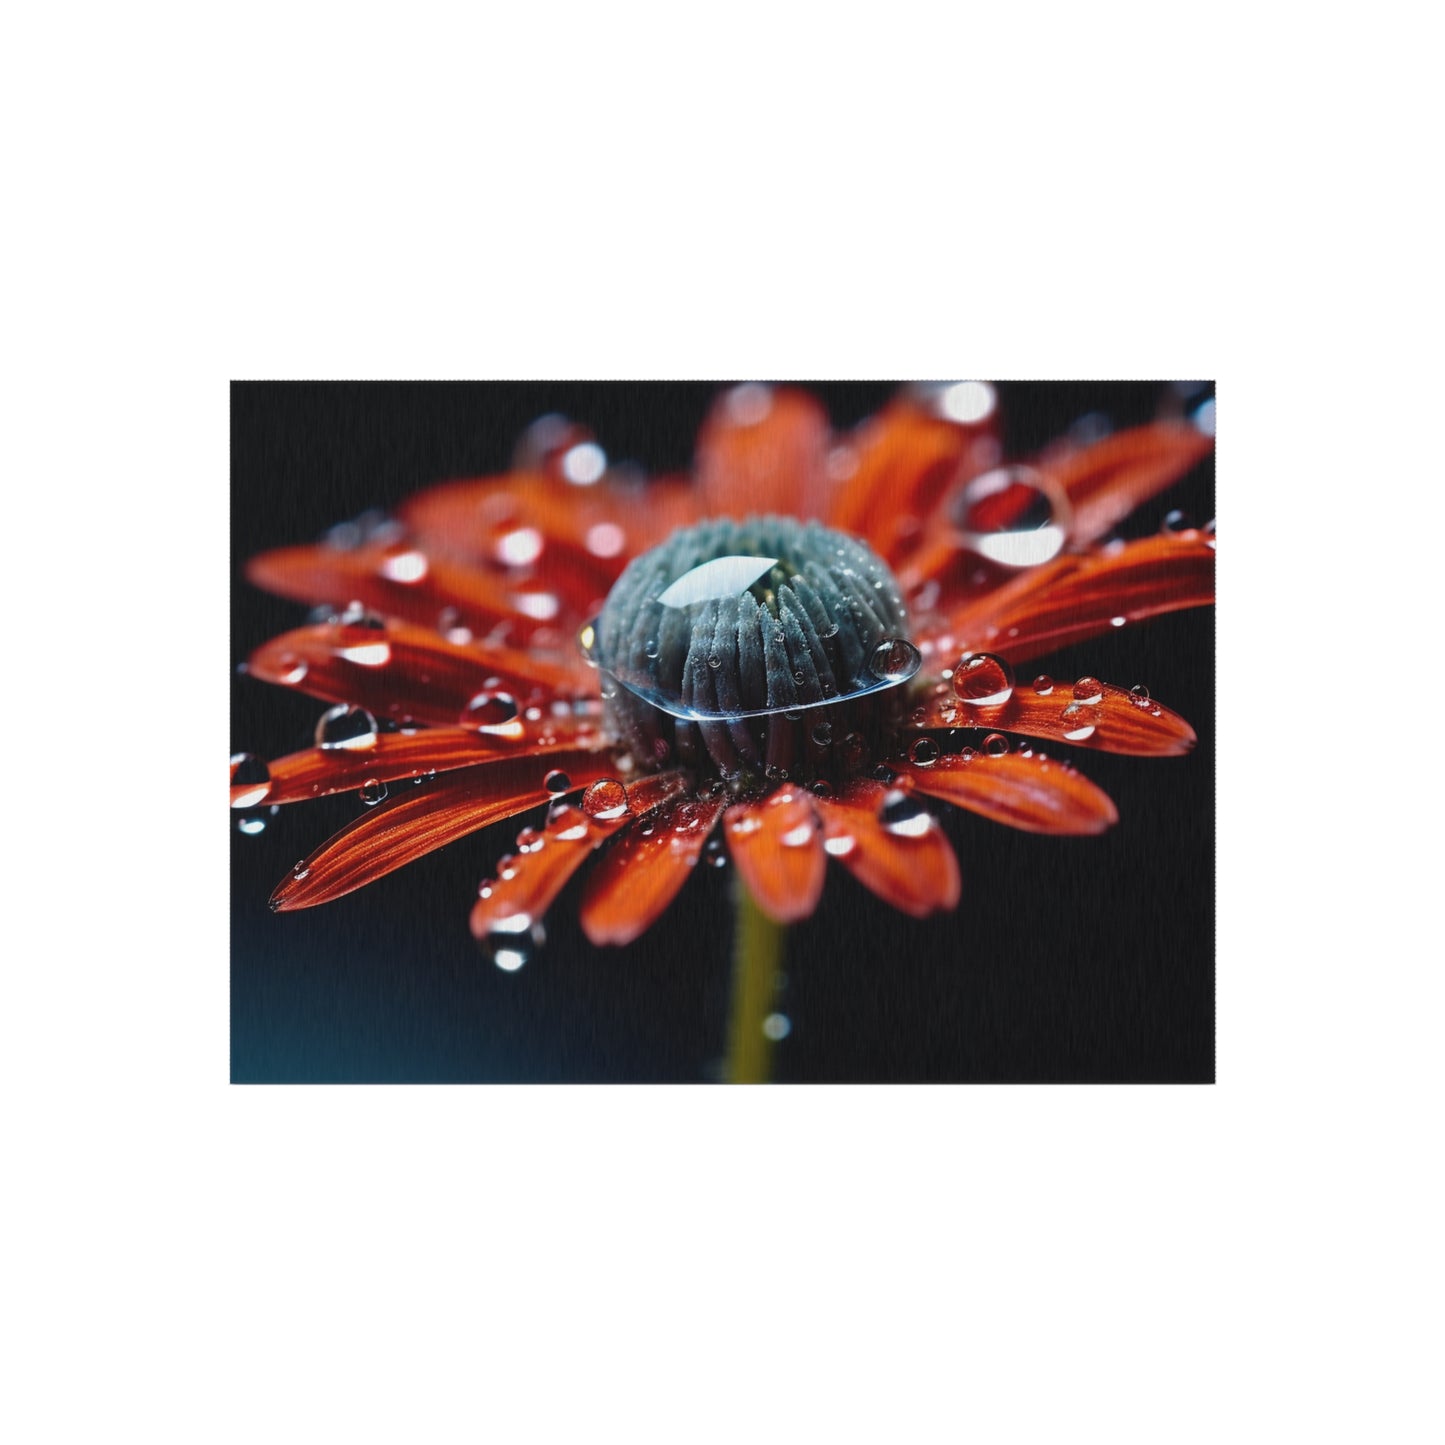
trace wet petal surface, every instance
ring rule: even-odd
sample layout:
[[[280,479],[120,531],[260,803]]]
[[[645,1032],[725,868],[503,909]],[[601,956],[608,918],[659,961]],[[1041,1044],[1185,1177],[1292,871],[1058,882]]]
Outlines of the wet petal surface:
[[[812,794],[803,788],[785,786],[760,802],[741,802],[727,809],[724,832],[729,852],[760,911],[780,923],[793,923],[810,916],[816,908],[825,882],[826,858]]]
[[[967,760],[960,756],[944,756],[928,768],[908,764],[902,774],[917,791],[1023,831],[1064,835],[1100,834],[1118,820],[1117,810],[1108,795],[1065,763],[1036,754],[1008,753],[996,757],[980,750]]]

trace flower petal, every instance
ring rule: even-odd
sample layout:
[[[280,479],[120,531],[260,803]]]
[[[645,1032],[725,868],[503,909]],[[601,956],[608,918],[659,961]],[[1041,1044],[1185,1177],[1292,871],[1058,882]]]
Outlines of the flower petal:
[[[947,421],[905,396],[889,404],[879,415],[859,428],[830,459],[830,468],[836,472],[852,467],[837,485],[827,516],[829,526],[864,537],[884,559],[895,562],[921,540],[917,525],[956,479],[971,477],[995,464],[999,453],[994,413],[977,424],[965,425]]]
[[[762,802],[740,802],[727,810],[724,828],[730,854],[759,909],[774,921],[785,924],[796,922],[814,913],[825,882],[826,859],[812,795],[805,790],[784,786]]]
[[[1185,719],[1148,697],[1106,683],[1086,690],[1083,697],[1098,697],[1091,703],[1076,697],[1072,684],[1057,682],[1042,696],[1026,683],[1015,688],[1007,704],[980,710],[961,703],[945,685],[911,714],[912,727],[921,731],[963,727],[994,729],[1108,752],[1144,756],[1179,756],[1191,751],[1198,735]]]
[[[541,919],[573,874],[601,844],[636,820],[680,796],[687,786],[684,776],[677,772],[646,777],[627,790],[627,809],[615,818],[591,817],[581,808],[567,803],[556,808],[532,850],[517,853],[502,876],[483,885],[469,922],[474,936],[480,939],[503,923],[525,927]]]
[[[827,485],[824,467],[831,432],[826,412],[810,394],[752,383],[734,388],[718,399],[700,431],[697,445],[696,468],[702,504],[707,514],[746,517],[757,514],[784,514],[802,517],[819,516]]]
[[[269,765],[270,787],[263,801],[269,804],[291,803],[358,789],[368,782],[393,783],[507,758],[540,757],[572,749],[605,746],[605,738],[596,721],[588,718],[545,718],[536,724],[519,718],[504,728],[477,730],[461,728],[430,728],[411,733],[379,733],[368,747],[311,748],[282,757]]]
[[[914,917],[923,917],[931,912],[955,908],[960,896],[960,873],[954,851],[935,819],[928,817],[925,828],[894,832],[886,827],[880,817],[888,789],[872,779],[856,779],[835,798],[814,799],[824,827],[825,849],[881,900]]]
[[[622,834],[589,875],[579,915],[584,932],[595,945],[628,945],[647,930],[666,909],[690,875],[722,809],[723,799],[693,798],[668,806],[654,816],[650,831],[644,832],[647,823],[636,823]]]
[[[916,639],[926,656],[951,657],[963,651],[990,651],[1017,663],[1111,631],[1117,626],[1176,610],[1211,604],[1214,599],[1214,539],[1196,531],[1145,538],[1096,553],[1065,556],[1036,568],[1000,588],[967,602],[946,615],[925,624]]]
[[[1010,753],[995,757],[979,751],[970,758],[946,756],[927,768],[908,764],[901,773],[918,791],[1023,831],[1063,835],[1099,834],[1117,822],[1117,811],[1111,799],[1094,784],[1062,762],[1032,754]]]
[[[1070,540],[1076,546],[1102,536],[1145,502],[1180,479],[1213,450],[1213,438],[1185,422],[1172,420],[1121,431],[1080,449],[1044,456],[1038,465],[1062,486],[1074,510]]]
[[[248,580],[266,591],[300,601],[343,607],[354,600],[377,613],[428,628],[463,628],[484,635],[505,622],[509,636],[524,641],[545,628],[572,633],[597,595],[605,595],[608,584],[565,568],[555,586],[547,585],[528,572],[505,578],[412,541],[343,549],[326,545],[280,549],[253,558],[245,567]]]
[[[271,908],[282,911],[311,907],[334,900],[434,850],[495,822],[547,802],[553,795],[543,781],[552,769],[566,773],[572,791],[609,774],[609,757],[580,751],[550,756],[543,760],[523,759],[487,764],[455,773],[433,785],[406,792],[343,828],[301,863],[271,896]]]
[[[455,724],[478,693],[496,690],[508,691],[520,703],[557,696],[582,697],[596,694],[596,675],[578,655],[574,661],[561,653],[547,655],[491,646],[457,645],[430,631],[394,621],[381,628],[333,623],[293,630],[264,644],[248,661],[249,672],[262,680],[293,688],[314,697],[366,706],[377,718],[445,725]]]

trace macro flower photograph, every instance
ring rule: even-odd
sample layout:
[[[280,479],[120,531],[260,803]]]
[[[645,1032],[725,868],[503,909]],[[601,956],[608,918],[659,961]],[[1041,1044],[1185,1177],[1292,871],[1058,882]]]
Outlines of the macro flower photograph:
[[[1208,382],[234,383],[232,388],[231,1075],[235,1083],[592,1082],[602,1083],[1212,1082],[1214,1077],[1214,385]]]

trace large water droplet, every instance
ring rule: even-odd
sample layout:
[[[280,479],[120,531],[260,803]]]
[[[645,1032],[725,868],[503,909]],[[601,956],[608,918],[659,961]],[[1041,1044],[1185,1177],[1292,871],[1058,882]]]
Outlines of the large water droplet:
[[[1003,734],[995,732],[984,738],[982,746],[984,752],[991,757],[1000,757],[1006,755],[1010,750],[1009,739]]]
[[[1072,514],[1063,490],[1043,473],[1025,466],[1006,466],[993,469],[971,480],[962,490],[953,507],[954,523],[963,546],[995,563],[1012,568],[1036,566],[1053,559],[1064,549]]]
[[[460,721],[463,726],[479,729],[492,729],[506,726],[518,717],[519,705],[514,696],[504,692],[482,692],[473,697],[461,713]]]
[[[1083,741],[1093,736],[1097,729],[1098,713],[1093,705],[1076,702],[1065,708],[1062,714],[1065,738],[1070,741]]]
[[[509,972],[517,971],[530,961],[546,940],[542,924],[523,912],[497,921],[479,941],[481,952],[499,969]]]
[[[1151,699],[1151,695],[1147,686],[1143,684],[1136,684],[1130,688],[1130,700],[1136,707],[1148,709]]]
[[[264,799],[270,788],[270,773],[266,763],[251,753],[240,753],[230,756],[230,785],[232,789],[245,789],[232,797],[231,807],[241,809],[253,807]]]
[[[323,713],[315,728],[314,739],[316,746],[325,749],[344,749],[362,751],[375,747],[377,739],[377,724],[373,715],[363,707],[340,704]]]
[[[891,685],[906,681],[915,675],[921,665],[922,658],[919,649],[906,639],[892,638],[881,641],[870,656],[869,667],[873,675],[881,681]]]
[[[366,806],[374,806],[384,801],[388,795],[387,783],[376,779],[368,779],[362,786],[359,792],[360,801]]]
[[[978,653],[964,658],[956,665],[953,674],[953,688],[961,702],[969,709],[979,711],[1001,708],[1012,699],[1015,684],[1012,669],[1004,659],[987,653]]]
[[[940,752],[939,744],[931,737],[921,737],[914,740],[909,748],[908,757],[913,764],[920,767],[931,767],[938,759]]]
[[[1055,685],[1053,678],[1046,674],[1040,674],[1034,680],[1032,685],[1035,693],[1040,696],[1046,696],[1052,693]]]
[[[555,797],[570,791],[572,785],[569,777],[564,771],[553,769],[546,774],[543,781],[545,789]]]
[[[1076,702],[1084,704],[1095,704],[1102,700],[1103,692],[1103,687],[1099,680],[1092,676],[1084,676],[1077,680],[1073,688],[1073,695]]]
[[[890,790],[884,797],[879,809],[878,818],[885,830],[896,836],[917,838],[927,833],[932,824],[932,818],[924,804],[911,794],[898,790]]]
[[[603,778],[591,784],[583,794],[582,807],[585,814],[600,821],[610,821],[624,816],[630,807],[626,786],[616,778]]]

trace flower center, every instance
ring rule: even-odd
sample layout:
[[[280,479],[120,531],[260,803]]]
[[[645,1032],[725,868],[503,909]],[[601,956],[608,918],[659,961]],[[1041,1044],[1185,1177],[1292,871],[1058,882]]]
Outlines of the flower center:
[[[884,563],[861,542],[813,523],[772,516],[713,520],[674,534],[665,544],[635,559],[617,580],[598,619],[584,631],[584,649],[600,669],[609,724],[645,771],[678,764],[712,767],[740,791],[763,779],[811,779],[855,772],[874,756],[897,715],[900,686],[918,670],[920,655],[907,638],[906,615],[897,583]]]

